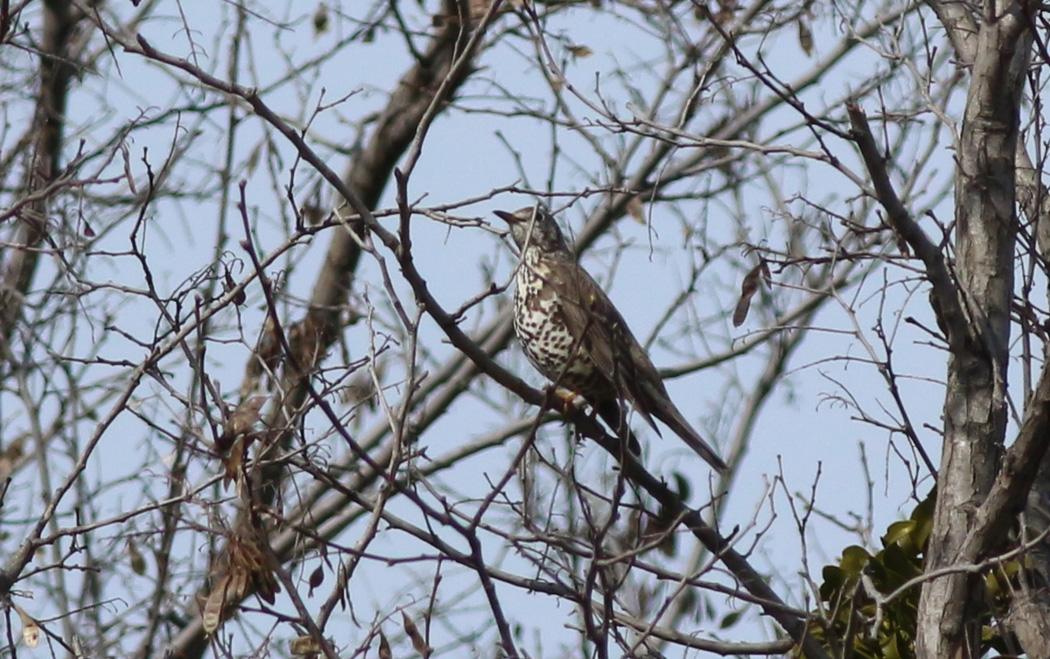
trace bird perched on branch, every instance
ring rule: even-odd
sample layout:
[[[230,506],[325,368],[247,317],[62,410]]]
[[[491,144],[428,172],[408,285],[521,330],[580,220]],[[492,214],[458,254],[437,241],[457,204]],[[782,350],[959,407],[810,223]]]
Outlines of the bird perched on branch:
[[[608,297],[595,281],[577,262],[553,216],[541,205],[522,208],[512,213],[496,211],[496,215],[508,223],[513,238],[522,254],[515,282],[514,329],[528,359],[546,378],[586,400],[603,420],[622,437],[635,441],[627,423],[624,402],[628,402],[660,434],[653,417],[664,423],[710,465],[723,472],[727,466],[685,419],[671,400],[659,373]]]

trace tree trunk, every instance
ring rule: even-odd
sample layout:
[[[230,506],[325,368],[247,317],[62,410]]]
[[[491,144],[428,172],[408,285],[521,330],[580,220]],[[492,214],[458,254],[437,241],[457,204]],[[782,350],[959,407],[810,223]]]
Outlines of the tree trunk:
[[[1010,325],[1010,304],[1013,292],[1013,252],[1016,233],[1014,163],[1019,131],[1019,110],[1029,48],[1028,21],[1018,6],[996,2],[979,29],[977,50],[956,159],[957,283],[968,326],[949,326],[952,347],[944,412],[945,431],[934,522],[927,557],[927,571],[970,563],[981,557],[963,555],[963,548],[975,528],[975,512],[992,486],[1000,459],[1007,419],[1006,386]],[[980,626],[977,608],[985,606],[980,574],[956,572],[925,582],[921,593],[916,647],[919,658],[975,657]]]

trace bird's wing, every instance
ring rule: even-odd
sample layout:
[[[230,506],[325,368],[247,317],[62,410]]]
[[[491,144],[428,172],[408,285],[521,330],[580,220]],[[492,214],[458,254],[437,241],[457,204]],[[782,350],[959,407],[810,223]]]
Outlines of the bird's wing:
[[[629,401],[635,409],[659,433],[649,409],[650,395],[642,389],[644,385],[655,386],[666,396],[661,379],[654,365],[606,294],[588,273],[581,268],[565,268],[558,271],[566,273],[563,281],[553,282],[561,298],[561,306],[569,332],[579,343],[579,350],[586,354],[606,379],[614,384],[619,396]]]
[[[685,419],[671,401],[657,369],[600,286],[581,268],[554,268],[553,272],[562,273],[566,279],[551,282],[561,298],[560,305],[570,334],[579,344],[578,349],[588,356],[601,373],[614,385],[619,397],[630,402],[633,408],[660,434],[653,417],[660,419],[706,461],[721,472],[727,468],[725,463]],[[614,423],[610,418],[611,413],[607,407],[599,411],[608,423]]]

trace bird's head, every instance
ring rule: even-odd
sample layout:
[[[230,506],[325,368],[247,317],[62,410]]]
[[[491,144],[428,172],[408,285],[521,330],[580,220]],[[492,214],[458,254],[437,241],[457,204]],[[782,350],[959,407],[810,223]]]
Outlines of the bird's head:
[[[546,253],[555,252],[570,252],[557,222],[552,215],[543,205],[538,205],[524,207],[513,212],[495,211],[495,215],[506,221],[510,228],[512,237],[519,248],[524,250],[527,244],[530,248],[536,248]]]

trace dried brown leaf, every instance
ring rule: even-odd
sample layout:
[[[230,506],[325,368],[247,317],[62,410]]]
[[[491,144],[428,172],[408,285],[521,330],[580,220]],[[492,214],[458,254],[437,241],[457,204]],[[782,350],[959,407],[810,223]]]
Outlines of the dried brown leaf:
[[[470,0],[469,6],[470,16],[473,21],[479,21],[485,16],[491,7],[492,1],[490,0]]]
[[[392,659],[392,654],[389,642],[381,630],[380,629],[379,634],[380,641],[379,646],[379,654],[378,652],[379,659]]]
[[[275,604],[276,599],[275,595],[281,591],[280,585],[270,570],[259,570],[253,574],[254,578],[253,581],[256,591],[260,598],[272,605]]]
[[[737,4],[735,0],[718,0],[718,10],[711,16],[718,24],[723,25],[728,24],[734,18],[737,8]],[[697,19],[702,20],[710,14],[705,5],[698,3],[695,6],[694,13]]]
[[[234,482],[238,483],[238,492],[240,492],[241,475],[243,474],[243,464],[245,453],[245,437],[237,437],[233,442],[228,454],[224,460],[224,470],[223,487],[228,489],[229,485]]]
[[[237,533],[235,541],[231,544],[230,561],[230,573],[238,590],[230,590],[238,595],[238,599],[245,596],[248,592],[253,592],[263,600],[271,604],[275,604],[275,596],[281,589],[273,573],[270,561],[265,549],[259,546],[259,542],[265,542],[265,531],[252,526],[261,523],[257,516],[249,516]]]
[[[11,441],[7,446],[0,454],[1,458],[14,462],[20,459],[25,453],[24,446],[25,448],[26,435],[20,435]]]
[[[224,292],[228,293],[236,288],[236,283],[228,269],[224,274]],[[243,305],[246,300],[246,293],[243,288],[238,290],[232,299],[234,304],[239,307]]]
[[[800,17],[798,24],[798,35],[800,47],[802,48],[807,57],[812,56],[814,45],[814,39],[812,31],[806,20]]]
[[[301,636],[290,641],[290,650],[293,655],[297,656],[312,655],[318,655],[321,651],[321,644],[311,636]]]
[[[308,225],[315,226],[319,224],[325,217],[325,209],[321,206],[312,202],[308,202],[301,206],[302,215]]]
[[[27,647],[34,648],[38,646],[41,631],[40,627],[36,620],[27,614],[22,608],[12,602],[11,605],[16,611],[20,619],[22,627],[22,634],[23,640]]]
[[[121,143],[121,149],[123,162],[124,174],[127,181],[128,187],[133,196],[137,196],[138,193],[131,170],[130,157],[130,152],[126,144]]]
[[[141,576],[145,573],[147,566],[145,559],[133,539],[129,538],[127,544],[127,549],[130,560],[131,567],[134,573]]]
[[[585,45],[568,45],[566,48],[574,58],[580,59],[588,57],[593,54],[593,50]]]
[[[255,424],[261,420],[261,416],[260,411],[269,398],[265,396],[253,396],[239,404],[235,411],[228,417],[224,426],[224,430],[231,435],[237,435],[248,431]]]
[[[318,588],[323,583],[324,577],[324,572],[323,565],[316,568],[311,574],[308,581],[309,587],[308,597],[312,597],[314,589]]]
[[[22,630],[23,640],[26,646],[30,648],[36,648],[39,642],[40,634],[41,631],[39,625],[33,620],[31,618],[29,624],[23,624]]]
[[[203,608],[202,617],[204,631],[208,634],[212,634],[221,624],[226,603],[226,599],[227,587],[229,583],[229,576],[224,576],[218,581],[206,600]]]
[[[15,468],[16,464],[23,456],[26,436],[22,435],[12,440],[4,450],[0,454],[0,482],[5,481]]]
[[[246,172],[247,170],[247,176],[252,176],[257,168],[262,156],[262,151],[265,145],[261,143],[255,146],[249,154],[247,161]]]
[[[645,225],[646,223],[646,218],[644,208],[641,199],[638,195],[632,195],[627,202],[626,209],[627,213],[636,221],[640,224]]]
[[[235,444],[236,439],[252,430],[253,426],[262,420],[260,411],[269,399],[265,396],[254,396],[241,402],[235,410],[227,415],[223,424],[223,432],[216,441],[216,449],[222,453],[230,450]],[[243,448],[246,450],[250,442],[246,442]]]
[[[313,36],[316,38],[328,31],[330,23],[328,5],[322,1],[318,5],[312,17],[314,32]]]
[[[426,658],[430,656],[433,649],[429,647],[416,625],[403,609],[402,611],[403,625],[407,634],[411,640],[413,647],[422,657]]]
[[[764,262],[759,262],[745,277],[743,281],[741,295],[736,306],[733,316],[733,322],[734,326],[738,327],[745,321],[749,311],[752,298],[758,290],[761,281],[764,273],[768,276],[768,268]]]
[[[342,402],[349,406],[356,406],[363,403],[374,411],[377,405],[375,380],[370,369],[359,369],[350,379],[345,386],[339,393]],[[376,377],[381,379],[382,375],[380,369],[385,369],[385,362],[381,362],[376,368]]]

